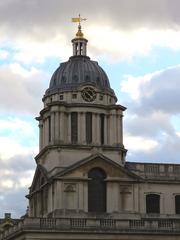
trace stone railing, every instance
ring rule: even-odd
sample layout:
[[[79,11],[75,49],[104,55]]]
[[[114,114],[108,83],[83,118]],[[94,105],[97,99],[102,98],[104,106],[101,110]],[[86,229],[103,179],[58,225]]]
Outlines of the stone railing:
[[[140,163],[133,163],[127,162],[126,165],[126,167],[136,174],[141,176],[144,177],[162,178],[166,179],[167,177],[169,180],[172,179],[180,180],[180,164],[166,164]]]
[[[17,224],[0,234],[0,240],[3,240],[11,238],[19,232],[26,231],[34,231],[38,230],[39,231],[47,230],[54,231],[52,230],[61,231],[69,231],[67,232],[74,231],[83,232],[93,230],[97,232],[100,231],[105,231],[123,233],[129,232],[142,233],[152,232],[156,233],[171,234],[175,233],[180,235],[180,219],[151,219],[143,218],[139,220],[117,219],[108,219],[86,218],[26,218],[18,222]]]

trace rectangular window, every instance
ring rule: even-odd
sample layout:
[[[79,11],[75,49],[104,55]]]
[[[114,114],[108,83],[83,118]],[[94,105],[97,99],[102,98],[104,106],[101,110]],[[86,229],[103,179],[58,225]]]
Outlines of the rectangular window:
[[[176,195],[175,198],[175,210],[176,214],[180,214],[180,195]]]
[[[104,144],[104,114],[100,114],[100,134],[101,144]]]
[[[159,214],[160,212],[160,195],[156,194],[149,194],[147,195],[146,196],[146,213],[151,214],[152,212],[152,214],[154,213]]]
[[[86,114],[86,140],[87,144],[93,143],[92,142],[92,113],[88,112]]]
[[[77,143],[78,139],[78,116],[77,112],[72,112],[71,115],[71,142],[73,143]]]
[[[72,94],[72,99],[77,99],[77,94]]]
[[[64,96],[62,95],[60,95],[60,100],[63,100]]]

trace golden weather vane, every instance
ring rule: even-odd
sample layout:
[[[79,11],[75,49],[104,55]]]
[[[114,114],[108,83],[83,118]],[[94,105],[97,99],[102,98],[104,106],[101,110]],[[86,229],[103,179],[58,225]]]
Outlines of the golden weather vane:
[[[73,18],[72,17],[72,22],[77,22],[78,24],[78,32],[76,34],[76,38],[83,38],[84,35],[83,34],[81,30],[81,22],[87,20],[86,18],[82,18],[80,14],[79,13],[79,17]]]
[[[79,24],[79,26],[81,22],[87,20],[86,18],[81,18],[81,17],[80,13],[79,16],[80,17],[72,18],[72,22],[78,22]]]

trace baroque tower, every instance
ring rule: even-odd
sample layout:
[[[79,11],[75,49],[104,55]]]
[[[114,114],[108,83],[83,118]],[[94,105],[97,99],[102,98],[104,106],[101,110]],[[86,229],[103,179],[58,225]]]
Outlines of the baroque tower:
[[[76,196],[78,202],[74,202],[73,197],[65,198],[61,196],[65,194],[62,185],[63,179],[57,177],[73,166],[77,166],[82,163],[85,159],[92,159],[92,164],[95,164],[97,158],[102,158],[111,159],[117,164],[123,166],[125,161],[125,157],[126,151],[123,145],[122,120],[123,116],[123,112],[126,108],[120,105],[116,104],[117,99],[113,90],[111,89],[109,80],[106,74],[96,61],[91,60],[87,55],[87,41],[83,34],[79,23],[77,35],[72,41],[73,54],[67,62],[62,62],[52,76],[49,87],[46,91],[43,98],[44,108],[40,111],[40,116],[36,118],[39,122],[39,135],[40,143],[39,147],[40,151],[36,158],[37,167],[33,182],[28,196],[30,203],[30,217],[43,217],[51,215],[54,216],[62,212],[73,210],[87,212],[90,210],[94,211],[93,207],[84,202],[81,195]],[[81,183],[82,191],[87,190],[88,178],[88,173],[84,176],[78,177],[71,180],[71,186],[77,185],[77,178]],[[105,202],[103,208],[98,211],[106,211]],[[71,188],[67,182],[67,189]],[[83,196],[87,199],[89,196]]]

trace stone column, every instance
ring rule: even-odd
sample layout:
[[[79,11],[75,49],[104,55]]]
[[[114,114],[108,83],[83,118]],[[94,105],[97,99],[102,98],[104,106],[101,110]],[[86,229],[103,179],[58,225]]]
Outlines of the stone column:
[[[65,121],[65,113],[61,111],[60,114],[60,123],[59,121],[60,127],[59,131],[60,137],[60,143],[66,142],[65,141],[64,137],[65,127],[64,125]]]
[[[59,141],[59,112],[55,112],[55,142],[58,143]]]
[[[71,143],[71,115],[72,114],[68,113],[67,118],[67,134],[68,132],[67,136],[68,140],[67,138],[68,143]]]
[[[120,120],[120,116],[118,113],[116,116],[116,120],[117,134],[117,143],[120,144],[121,142],[121,131]]]
[[[82,131],[81,126],[82,128],[81,121],[81,113],[79,112],[77,112],[77,116],[78,126],[78,140],[77,138],[78,141],[77,142],[81,144],[81,129]]]
[[[112,112],[109,116],[109,141],[110,145],[113,145],[114,141],[114,120]]]
[[[77,185],[79,186],[78,190],[80,191],[77,191],[78,199],[78,210],[84,210],[84,193],[83,189],[84,191],[83,186],[84,188],[83,184],[84,186],[83,182],[81,182]]]
[[[119,193],[118,189],[119,191],[118,183],[109,181],[107,180],[106,184],[107,194],[106,192],[107,196],[107,211],[108,213],[117,212],[119,209],[118,202],[119,204]],[[112,197],[113,195],[113,199]]]
[[[119,118],[120,124],[120,141],[123,145],[123,115],[120,115],[120,120]]]
[[[51,143],[54,143],[55,137],[55,112],[51,112]]]
[[[104,145],[107,145],[108,143],[108,123],[107,120],[108,122],[107,116],[108,115],[104,115]]]
[[[43,123],[41,119],[39,122],[39,149],[41,150],[43,147]]]
[[[113,133],[114,137],[113,138],[113,142],[111,143],[116,144],[117,144],[117,124],[116,117],[117,119],[116,113],[114,110],[113,119]]]
[[[80,55],[80,42],[78,42],[78,48],[77,55]]]
[[[96,138],[97,136],[96,141],[99,146],[100,144],[100,115],[98,114],[96,114],[96,128],[97,126],[96,133]]]
[[[92,143],[95,144],[96,144],[97,140],[96,141],[97,137],[97,133],[96,118],[96,114],[94,113],[92,113]]]
[[[84,181],[83,183],[84,191],[84,211],[87,212],[88,212],[88,181]]]
[[[49,129],[48,122],[48,118],[45,118],[44,121],[44,146],[47,146],[49,143]]]
[[[85,112],[84,112],[79,113],[81,114],[81,118],[80,122],[81,120],[81,125],[79,130],[81,131],[81,136],[80,140],[82,144],[86,144],[86,122],[85,124],[86,120],[86,116]]]

